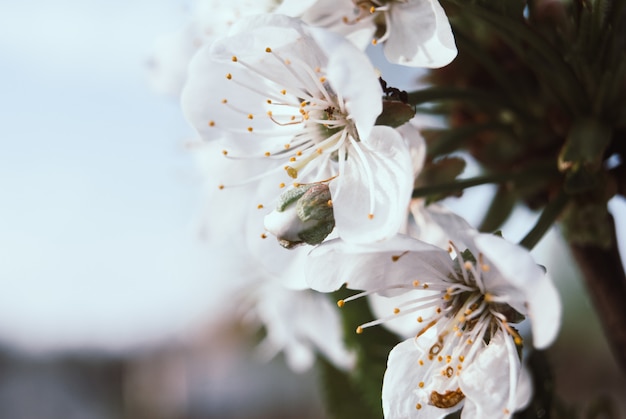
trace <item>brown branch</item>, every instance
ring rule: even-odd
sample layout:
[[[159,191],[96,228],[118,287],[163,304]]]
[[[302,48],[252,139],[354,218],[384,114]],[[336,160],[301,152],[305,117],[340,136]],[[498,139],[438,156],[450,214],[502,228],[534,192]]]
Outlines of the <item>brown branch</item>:
[[[613,235],[612,245],[608,250],[598,246],[569,243],[571,248],[585,279],[586,285],[591,297],[610,347],[617,362],[621,367],[624,374],[626,374],[626,275],[622,265],[615,235],[615,226],[613,218],[609,213],[607,222],[610,224]]]

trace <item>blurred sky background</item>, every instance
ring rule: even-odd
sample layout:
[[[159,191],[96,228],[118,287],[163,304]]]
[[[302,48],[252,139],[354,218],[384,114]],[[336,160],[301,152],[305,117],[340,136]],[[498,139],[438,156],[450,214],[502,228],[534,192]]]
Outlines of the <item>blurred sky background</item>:
[[[194,222],[197,218],[202,198],[191,160],[181,145],[190,133],[176,101],[157,96],[148,86],[145,66],[156,37],[178,28],[184,21],[184,4],[175,1],[31,0],[17,2],[2,0],[0,4],[0,138],[0,285],[0,340],[34,350],[85,346],[122,347],[161,337],[204,314],[211,296],[207,275],[212,274],[200,242],[195,239]]]
[[[185,3],[180,1],[118,0],[0,0],[0,345],[18,353],[50,355],[91,351],[119,354],[154,347],[208,322],[220,295],[212,291],[213,281],[206,280],[217,274],[199,237],[198,223],[204,202],[202,182],[183,144],[192,135],[176,101],[157,95],[149,86],[146,65],[156,38],[181,27],[185,20]],[[569,321],[575,327],[582,327],[587,319],[597,331],[591,340],[603,341],[579,282],[569,298],[587,311],[576,311]],[[539,262],[561,268],[573,276],[572,263],[561,250],[536,256]],[[522,238],[535,217],[520,210],[521,223],[506,228],[511,240]],[[479,210],[488,204],[477,197],[473,205],[462,204],[456,208]],[[615,214],[626,215],[623,199],[612,203]],[[625,216],[618,218],[618,231],[626,232]],[[180,354],[172,358],[187,365],[196,365]],[[612,368],[610,363],[594,372],[601,375]],[[611,378],[613,384],[624,386],[622,379]],[[600,357],[610,358],[604,345]],[[560,344],[565,349],[571,340]]]

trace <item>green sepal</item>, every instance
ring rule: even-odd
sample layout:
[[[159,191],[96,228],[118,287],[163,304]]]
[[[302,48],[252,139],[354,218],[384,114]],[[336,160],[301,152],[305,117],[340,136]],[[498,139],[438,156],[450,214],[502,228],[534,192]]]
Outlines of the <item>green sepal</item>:
[[[317,245],[323,242],[326,237],[331,233],[334,228],[335,224],[334,219],[330,220],[332,221],[322,222],[309,229],[304,230],[298,233],[298,237],[304,242],[310,245]]]
[[[278,212],[282,212],[286,210],[291,204],[299,200],[306,192],[312,185],[301,185],[301,186],[290,188],[288,189],[280,195],[278,204],[276,209]]]
[[[321,184],[315,184],[313,185],[308,185],[305,191],[298,199],[296,206],[296,212],[299,218],[304,222],[311,220],[333,220],[333,211],[332,207],[329,203],[331,199],[330,191],[327,185]]]
[[[380,125],[389,126],[393,128],[396,128],[404,124],[414,117],[416,113],[413,106],[399,101],[385,99],[382,101],[383,107],[382,113],[378,117],[374,125]]]

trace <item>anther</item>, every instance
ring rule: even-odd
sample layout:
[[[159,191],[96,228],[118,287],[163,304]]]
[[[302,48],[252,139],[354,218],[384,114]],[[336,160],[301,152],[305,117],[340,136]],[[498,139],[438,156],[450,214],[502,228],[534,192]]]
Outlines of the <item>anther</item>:
[[[392,255],[391,258],[392,262],[397,262],[400,258],[408,253],[409,253],[409,251],[405,251],[399,255]]]
[[[332,200],[328,200],[327,202],[327,206],[329,207],[333,207],[333,203]]]
[[[232,59],[231,57],[232,62],[237,62],[238,60],[236,56],[232,56]]]
[[[221,190],[225,189],[224,188],[224,185],[220,185],[217,187]]]
[[[466,270],[470,270],[472,267],[473,266],[471,262],[470,261],[466,261],[464,264],[464,266]]]
[[[421,388],[423,388],[425,384],[424,382],[419,382],[418,386]]]
[[[261,239],[266,239],[267,237],[268,236],[264,233],[263,233],[260,235]]]
[[[268,46],[265,50],[266,53],[271,53],[272,51],[273,50],[269,47]]]
[[[222,154],[226,156],[228,153],[228,151],[226,150],[222,150]]]
[[[226,76],[227,79],[230,80],[232,79],[232,75],[231,73],[227,73]]]
[[[263,154],[267,157],[268,157],[272,154],[268,151]]]
[[[252,120],[254,117],[252,114],[248,114],[247,118]]]
[[[215,121],[212,120],[208,122],[208,126],[213,127],[215,126]]]
[[[419,323],[423,322],[423,320],[422,316],[420,316],[417,318],[417,322]]]
[[[295,168],[288,166],[287,165],[285,169],[286,171],[288,176],[294,179],[297,178],[298,174],[297,168],[296,170]]]
[[[283,95],[286,95],[286,91],[287,90],[283,89],[279,92]]]
[[[482,264],[481,267],[482,271],[485,272],[489,272],[490,270],[490,266],[487,264]]]
[[[226,98],[225,98],[223,99],[222,99],[221,103],[223,104],[227,104],[228,102]]]
[[[372,220],[373,218],[374,220],[374,215],[375,214],[372,213],[368,214],[368,219]]]
[[[258,204],[257,207],[257,209],[263,209],[264,207],[264,205],[262,204]]]
[[[284,188],[285,187],[285,183],[280,182],[282,183],[279,184],[279,188]]]
[[[340,308],[344,306],[345,305],[345,301],[342,299],[337,301],[337,306]]]
[[[418,280],[414,280],[412,283],[414,287],[418,287],[420,285],[420,281]]]
[[[398,314],[400,313],[400,309],[398,308],[394,308],[393,312],[395,313],[393,314]]]
[[[249,132],[253,132],[253,127],[248,127],[247,130]]]
[[[422,408],[422,405],[419,403],[416,404],[416,409],[418,410]]]
[[[362,334],[363,332],[363,328],[360,326],[359,325],[356,329],[356,333],[358,334]]]

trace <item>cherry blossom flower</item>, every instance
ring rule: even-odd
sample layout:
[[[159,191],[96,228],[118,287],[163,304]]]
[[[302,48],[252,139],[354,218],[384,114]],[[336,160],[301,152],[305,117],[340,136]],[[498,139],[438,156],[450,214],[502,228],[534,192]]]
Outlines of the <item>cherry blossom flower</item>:
[[[267,206],[287,184],[327,183],[330,189],[336,228],[342,238],[357,242],[377,241],[392,236],[402,224],[410,197],[413,179],[408,147],[399,133],[393,128],[373,125],[382,109],[382,92],[377,75],[366,56],[349,42],[333,33],[304,25],[301,21],[281,15],[259,15],[236,23],[227,37],[221,38],[199,51],[190,66],[189,79],[182,96],[182,104],[187,118],[205,141],[219,141],[223,146],[222,157],[233,160],[232,169],[221,174],[221,189],[243,184],[267,177],[281,177],[271,197],[260,204]],[[242,175],[242,168],[251,164],[260,166],[254,176]]]
[[[386,296],[411,294],[387,316],[361,325],[356,332],[401,317],[412,317],[420,327],[415,336],[397,345],[390,354],[383,386],[383,409],[387,418],[440,418],[465,406],[463,418],[507,418],[528,399],[528,386],[520,381],[520,360],[518,352],[523,340],[513,325],[528,317],[532,324],[533,345],[537,348],[546,348],[555,338],[560,322],[561,305],[556,289],[541,267],[535,264],[528,251],[499,237],[465,229],[461,223],[447,250],[402,235],[375,245],[355,245],[336,240],[326,242],[312,252],[307,276],[312,289],[327,292],[337,289],[346,281],[349,288],[366,290],[339,302],[340,307],[354,299],[376,293]]]
[[[314,26],[326,27],[348,37],[359,46],[363,47],[372,40],[373,45],[384,44],[384,54],[390,62],[415,67],[437,68],[447,65],[456,57],[457,51],[450,25],[445,12],[437,0],[319,0],[315,1],[285,0],[276,12],[300,17],[308,23]]]

